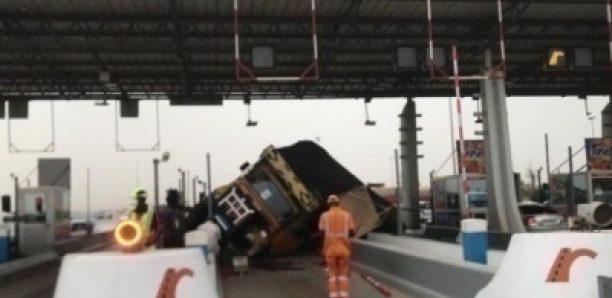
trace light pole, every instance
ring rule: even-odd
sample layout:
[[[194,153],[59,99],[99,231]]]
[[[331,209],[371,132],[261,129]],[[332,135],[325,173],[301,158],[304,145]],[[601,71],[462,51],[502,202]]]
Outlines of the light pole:
[[[208,153],[206,154],[207,166],[207,190],[208,197],[207,195],[208,203],[208,217],[210,220],[213,216],[213,201],[212,203],[213,197],[211,187],[211,165],[210,154]]]
[[[204,198],[208,197],[207,196],[207,192],[206,187],[207,187],[207,183],[201,180],[199,180],[198,183],[202,185],[203,191],[202,190],[203,197],[201,197],[199,201],[201,202],[199,203],[203,202]]]
[[[181,175],[180,182],[181,202],[181,206],[185,207],[185,198],[186,186],[185,188],[186,183],[185,178],[186,172],[180,168],[178,168],[178,171]]]
[[[537,171],[537,175],[538,189],[538,198],[541,203],[542,201],[543,203],[544,199],[542,196],[542,188],[541,177],[541,173],[543,169],[541,166]]]
[[[87,203],[87,212],[86,216],[87,216],[86,226],[87,230],[87,235],[90,236],[92,231],[91,227],[90,200],[90,169],[88,166],[87,171],[87,177],[86,175],[87,181],[86,180],[87,184],[86,183],[87,189],[86,193]]]
[[[193,205],[194,207],[197,203],[197,184],[199,183],[201,184],[202,182],[197,175],[192,179],[192,197]]]
[[[593,138],[595,138],[594,123],[594,119],[597,117],[595,116],[589,116],[588,119],[589,119],[591,123],[592,137]]]
[[[166,162],[168,161],[170,157],[170,153],[168,152],[163,152],[161,160],[157,158],[153,159],[154,171],[154,192],[155,208],[157,209],[159,206],[159,176],[158,171],[159,163],[162,162]]]
[[[15,233],[14,246],[15,254],[16,256],[20,256],[20,218],[19,195],[19,181],[18,176],[11,172],[10,176],[14,179],[15,213],[15,219],[14,217],[15,225]]]

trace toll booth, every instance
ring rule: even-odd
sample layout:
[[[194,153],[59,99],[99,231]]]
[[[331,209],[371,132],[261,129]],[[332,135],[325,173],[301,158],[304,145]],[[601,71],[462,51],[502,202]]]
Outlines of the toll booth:
[[[70,212],[70,194],[69,189],[61,187],[38,187],[34,188],[24,188],[20,189],[18,202],[19,206],[19,245],[22,255],[32,255],[50,250],[55,242],[70,238],[71,233]]]
[[[549,175],[549,183],[550,199],[548,203],[551,207],[563,214],[567,214],[569,191],[572,190],[575,204],[582,204],[596,201],[600,201],[612,205],[612,138],[585,138],[586,171],[582,172],[574,172],[572,176],[573,184],[570,189],[569,177],[569,173],[558,173]]]
[[[612,204],[612,173],[605,175],[601,173],[585,172],[575,172],[572,177],[573,183],[574,204],[582,204],[596,201],[600,201],[605,203]],[[567,214],[567,207],[569,195],[569,173],[560,173],[558,174],[551,174],[549,180],[550,198],[549,205],[563,214]]]
[[[462,184],[462,179],[460,175],[455,175],[432,177],[430,184],[431,184],[433,212],[433,225],[449,227],[459,227],[461,219],[469,217],[472,218],[486,219],[488,211],[488,200],[486,176],[479,174],[466,174],[467,186],[467,191],[461,199],[460,195]],[[514,173],[514,177],[516,197],[517,202],[520,197],[520,189],[521,179],[519,173]]]
[[[434,225],[442,226],[459,227],[461,219],[467,212],[479,218],[486,218],[487,207],[486,182],[484,175],[477,175],[471,174],[467,176],[467,193],[460,199],[461,181],[461,175],[455,175],[433,178],[431,182],[434,218]]]

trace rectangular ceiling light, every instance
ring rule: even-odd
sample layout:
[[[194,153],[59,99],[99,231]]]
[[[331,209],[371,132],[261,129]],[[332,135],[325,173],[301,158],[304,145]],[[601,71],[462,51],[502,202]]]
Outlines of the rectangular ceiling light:
[[[109,83],[110,81],[110,73],[107,71],[100,71],[99,74],[99,82],[104,83]]]
[[[397,68],[402,69],[415,69],[418,65],[416,49],[412,47],[398,47],[396,55],[396,64]]]
[[[546,53],[546,64],[547,68],[556,69],[563,69],[567,68],[567,54],[564,48],[549,48]]]
[[[574,63],[575,67],[583,68],[584,67],[593,67],[594,65],[593,50],[592,48],[576,48],[574,51]]]
[[[26,119],[28,118],[29,110],[29,100],[26,98],[15,98],[10,100],[9,101],[9,117],[12,119]]]
[[[252,64],[253,68],[258,69],[267,69],[274,68],[275,65],[274,48],[269,46],[256,46],[252,48]]]
[[[446,59],[447,61],[446,49],[442,47],[434,47],[433,50],[433,60],[434,64],[440,67],[445,67],[447,62]],[[429,61],[429,48],[427,48],[426,55],[426,61]]]
[[[137,118],[139,115],[139,100],[129,98],[131,99],[121,99],[120,102],[120,114],[122,118]]]

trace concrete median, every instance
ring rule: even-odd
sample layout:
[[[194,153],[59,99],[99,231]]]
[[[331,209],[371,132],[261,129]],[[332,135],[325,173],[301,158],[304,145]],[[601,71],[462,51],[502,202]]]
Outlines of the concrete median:
[[[454,260],[446,260],[426,255],[426,252],[412,251],[388,245],[358,240],[354,240],[353,245],[353,265],[359,270],[372,275],[384,284],[400,289],[417,297],[430,298],[473,298],[484,287],[488,284],[495,274],[495,270],[484,265],[461,262]]]

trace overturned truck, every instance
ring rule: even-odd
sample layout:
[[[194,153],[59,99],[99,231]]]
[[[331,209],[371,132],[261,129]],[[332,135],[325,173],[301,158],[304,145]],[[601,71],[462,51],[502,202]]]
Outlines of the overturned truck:
[[[213,219],[222,229],[224,246],[236,251],[240,251],[250,256],[261,253],[280,255],[294,252],[306,246],[315,238],[319,216],[326,208],[326,198],[333,193],[339,195],[342,207],[349,211],[353,216],[357,227],[357,237],[361,237],[374,230],[391,232],[396,228],[394,206],[383,198],[372,191],[336,161],[321,147],[311,141],[301,141],[293,145],[281,148],[268,147],[262,152],[258,161],[252,165],[244,164],[242,174],[231,183],[217,188],[213,191]],[[207,203],[203,202],[196,206],[187,221],[189,230],[206,219]]]

